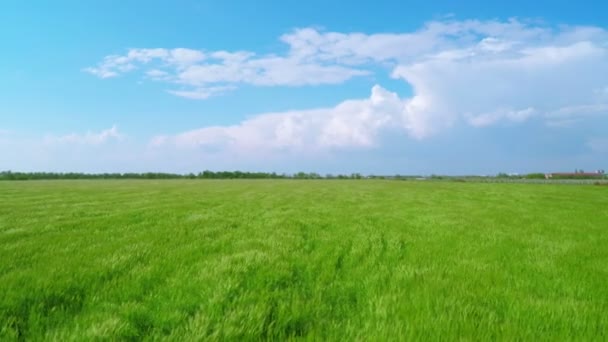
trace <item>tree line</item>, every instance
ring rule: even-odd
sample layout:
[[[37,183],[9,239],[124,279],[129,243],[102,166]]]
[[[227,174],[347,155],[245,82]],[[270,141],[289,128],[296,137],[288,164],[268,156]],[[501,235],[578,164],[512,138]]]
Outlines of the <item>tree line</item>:
[[[260,172],[232,171],[212,171],[206,170],[197,174],[191,173],[183,174],[152,172],[140,173],[82,173],[70,172],[66,173],[56,172],[22,172],[4,171],[0,172],[0,180],[66,180],[89,179],[383,179],[404,180],[421,179],[463,181],[472,181],[482,179],[545,179],[545,173],[533,173],[521,175],[508,175],[502,172],[495,176],[449,176],[433,175],[429,176],[407,175],[363,175],[359,173],[345,174],[329,174],[323,175],[313,172],[298,172],[293,174]],[[585,174],[575,174],[571,175],[553,175],[552,179],[608,179],[608,175],[604,174],[593,175]]]
[[[561,173],[550,174],[549,179],[556,180],[574,180],[597,179],[603,179],[608,178],[608,175],[601,173],[592,173],[577,172],[573,173]],[[496,178],[515,179],[547,179],[547,176],[543,173],[532,173],[521,175],[508,175],[504,173],[499,173]]]
[[[184,174],[150,172],[142,173],[82,173],[70,172],[66,173],[56,172],[22,172],[4,171],[0,172],[0,180],[55,180],[100,179],[359,179],[364,178],[361,174],[355,173],[348,175],[331,175],[333,174],[322,175],[315,173],[300,172],[293,174],[283,174],[263,172],[227,171],[212,171],[206,170],[197,174],[192,173]],[[376,178],[374,175],[369,178]]]

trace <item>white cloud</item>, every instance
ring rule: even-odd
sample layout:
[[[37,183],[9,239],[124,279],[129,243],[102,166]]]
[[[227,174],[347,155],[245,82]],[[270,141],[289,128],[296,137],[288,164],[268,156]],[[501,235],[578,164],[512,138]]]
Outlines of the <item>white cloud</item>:
[[[83,70],[98,77],[103,79],[115,77],[119,75],[119,72],[115,71],[112,71],[109,67],[105,67],[99,66],[101,67],[92,67],[84,68]]]
[[[91,145],[99,145],[114,140],[122,140],[125,136],[119,132],[115,125],[110,128],[103,130],[97,133],[89,131],[84,134],[72,133],[67,135],[59,136],[54,136],[50,135],[45,138],[45,143],[50,145],[55,144],[68,144]]]
[[[554,112],[566,107],[573,109],[569,115],[582,115],[591,107],[595,108],[605,105],[596,103],[592,90],[604,81],[602,75],[608,74],[608,57],[607,50],[599,45],[588,42],[579,42],[564,46],[552,46],[529,47],[515,44],[510,50],[498,53],[494,50],[488,51],[478,45],[461,49],[444,51],[413,63],[398,65],[393,72],[393,77],[405,80],[414,88],[415,96],[423,96],[434,99],[428,111],[433,113],[438,121],[452,121],[464,116],[475,126],[483,126],[503,120],[522,121],[534,115],[551,116]],[[559,40],[559,35],[553,40]]]
[[[293,86],[341,83],[353,77],[370,74],[369,72],[336,65],[323,65],[305,62],[292,58],[269,56],[258,58],[252,58],[242,54],[215,53],[212,57],[220,59],[218,63],[213,63],[193,65],[183,69],[176,76],[175,82],[187,85],[198,86],[213,84],[229,84],[246,83],[256,85],[271,86],[284,85]]]
[[[506,120],[516,122],[522,122],[526,120],[535,114],[535,110],[532,108],[528,108],[520,110],[504,109],[497,110],[493,112],[480,114],[476,116],[468,115],[468,122],[473,126],[477,127],[481,127],[491,125],[501,120]]]
[[[169,73],[165,71],[157,69],[152,69],[145,72],[146,76],[154,80],[170,80],[170,78],[171,78]]]
[[[576,116],[590,115],[600,113],[608,114],[608,103],[605,104],[601,103],[596,104],[576,105],[571,106],[567,106],[559,108],[547,114],[547,118],[566,118]]]
[[[201,51],[183,48],[171,49],[158,48],[148,49],[143,49],[129,49],[126,55],[110,55],[105,57],[101,63],[94,67],[85,68],[84,71],[92,74],[101,78],[111,78],[135,70],[139,66],[147,64],[153,61],[159,60],[163,62],[167,65],[179,69],[181,69],[201,61],[206,57]],[[153,69],[146,72],[147,75],[154,77],[164,72],[163,76],[170,74],[159,69]]]
[[[193,99],[206,99],[212,96],[216,96],[222,94],[226,92],[234,89],[236,87],[230,86],[218,86],[214,87],[202,88],[197,88],[190,90],[173,90],[167,91],[174,95],[186,98]]]
[[[355,77],[373,74],[372,70],[385,69],[393,78],[402,80],[411,86],[413,93],[409,98],[402,98],[379,87],[374,87],[374,94],[383,92],[389,107],[373,105],[373,99],[346,101],[332,108],[259,115],[234,126],[201,128],[175,137],[167,137],[165,142],[180,145],[196,145],[217,144],[224,146],[296,147],[300,145],[321,147],[374,146],[377,132],[386,127],[400,127],[412,137],[420,139],[431,136],[461,121],[478,128],[503,122],[520,123],[534,117],[545,120],[549,125],[564,125],[589,115],[605,115],[608,111],[608,95],[605,75],[608,75],[608,31],[597,27],[563,26],[556,28],[513,19],[508,21],[433,21],[414,32],[377,34],[326,32],[312,28],[297,29],[279,38],[288,48],[284,54],[259,55],[249,51],[209,51],[185,49],[131,49],[124,55],[109,56],[88,71],[101,77],[111,77],[142,68],[149,78],[169,83],[179,88],[168,90],[171,94],[193,99],[203,99],[222,94],[243,84],[262,86],[296,86],[322,84],[338,84]]]
[[[578,122],[588,117],[600,115],[608,115],[608,100],[607,103],[600,103],[581,105],[576,105],[561,107],[546,113],[544,116],[547,121],[547,126],[560,127],[569,127]]]
[[[185,66],[197,63],[205,59],[205,54],[202,52],[197,50],[181,48],[177,48],[172,50],[168,59],[171,63],[180,66]]]
[[[369,99],[344,101],[332,108],[261,114],[233,126],[213,126],[186,132],[173,136],[160,136],[153,138],[150,144],[154,146],[170,145],[187,148],[208,147],[226,149],[236,151],[292,150],[309,151],[337,148],[354,147],[370,147],[375,145],[377,136],[381,130],[393,126],[401,126],[406,112],[406,103],[395,94],[387,91],[379,86],[375,86]]]
[[[389,61],[394,61],[398,63],[408,63],[433,54],[466,46],[474,45],[481,40],[483,49],[496,52],[505,50],[519,41],[541,40],[546,36],[551,34],[549,29],[542,27],[535,27],[516,20],[510,20],[505,22],[469,20],[465,21],[441,21],[429,22],[419,30],[407,33],[388,33],[376,34],[354,33],[322,32],[312,28],[298,29],[291,33],[282,36],[281,40],[290,45],[290,54],[299,58],[315,60],[333,61],[346,64],[359,64],[372,61],[378,62]]]
[[[203,99],[209,97],[196,95],[207,91],[200,89],[235,89],[235,84],[244,83],[267,86],[284,85],[294,86],[341,83],[355,76],[369,75],[368,71],[337,65],[324,65],[288,56],[267,55],[258,57],[254,53],[242,51],[233,52],[219,51],[207,53],[197,50],[180,48],[172,50],[160,49],[130,49],[126,55],[109,55],[97,66],[83,69],[85,71],[101,78],[112,78],[131,71],[143,66],[150,67],[145,73],[150,79],[188,86],[196,88],[187,90],[169,90],[170,93],[195,99]]]

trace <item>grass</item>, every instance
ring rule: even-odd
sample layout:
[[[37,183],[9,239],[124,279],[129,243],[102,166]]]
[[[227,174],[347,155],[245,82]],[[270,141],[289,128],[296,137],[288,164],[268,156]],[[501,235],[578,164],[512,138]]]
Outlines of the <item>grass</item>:
[[[142,339],[197,340],[280,340],[301,338],[311,340],[534,340],[604,340],[608,338],[608,189],[596,186],[377,181],[178,181],[45,181],[0,183],[0,340],[138,340]]]

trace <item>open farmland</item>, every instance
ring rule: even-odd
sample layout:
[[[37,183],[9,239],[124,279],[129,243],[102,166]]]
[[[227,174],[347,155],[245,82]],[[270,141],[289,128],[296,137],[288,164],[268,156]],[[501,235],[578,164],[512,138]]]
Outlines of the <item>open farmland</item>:
[[[320,340],[502,339],[583,340],[608,339],[608,187],[588,185],[482,184],[447,182],[385,181],[205,180],[57,181],[0,182],[0,340],[39,339],[74,340],[108,339],[243,340],[302,338]]]

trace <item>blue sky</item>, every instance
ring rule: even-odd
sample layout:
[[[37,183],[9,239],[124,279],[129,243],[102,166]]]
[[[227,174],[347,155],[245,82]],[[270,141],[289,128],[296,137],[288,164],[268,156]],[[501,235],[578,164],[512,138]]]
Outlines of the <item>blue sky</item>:
[[[144,2],[8,1],[0,3],[0,40],[3,46],[0,66],[0,170],[118,172],[137,171],[191,172],[230,169],[288,172],[298,171],[421,174],[488,174],[510,172],[593,170],[608,166],[608,5],[600,1],[512,1],[503,3],[436,1],[376,1],[372,2],[322,1],[150,1]]]

